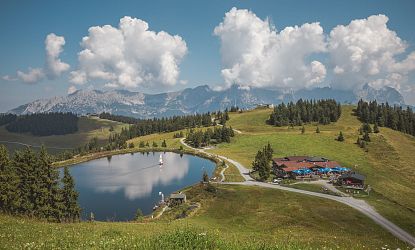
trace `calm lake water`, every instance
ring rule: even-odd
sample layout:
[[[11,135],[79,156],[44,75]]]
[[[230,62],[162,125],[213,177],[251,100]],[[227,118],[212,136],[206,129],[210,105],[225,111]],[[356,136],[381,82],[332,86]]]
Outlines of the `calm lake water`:
[[[178,190],[196,183],[200,181],[205,170],[211,177],[215,167],[215,164],[209,160],[189,155],[180,156],[179,154],[167,152],[157,152],[146,154],[138,153],[132,154],[116,155],[109,158],[103,158],[75,165],[70,168],[70,172],[75,180],[76,188],[79,193],[79,202],[82,209],[82,219],[88,219],[92,211],[96,220],[104,221],[108,220],[117,221],[133,220],[137,208],[140,208],[144,214],[150,214],[154,205],[161,199],[158,192],[162,192],[166,198],[172,193]],[[164,164],[161,166],[158,165],[160,154],[162,155]]]

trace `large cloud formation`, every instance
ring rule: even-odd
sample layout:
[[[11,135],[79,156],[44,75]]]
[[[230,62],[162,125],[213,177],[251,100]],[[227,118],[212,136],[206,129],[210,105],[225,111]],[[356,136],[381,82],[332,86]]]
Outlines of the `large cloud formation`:
[[[78,53],[79,66],[78,70],[71,72],[71,82],[77,84],[83,84],[92,79],[102,80],[106,82],[106,86],[115,87],[119,86],[124,87],[151,86],[154,84],[160,84],[166,86],[176,85],[180,73],[179,66],[180,62],[187,52],[187,46],[184,40],[178,35],[173,36],[163,31],[157,33],[153,31],[148,30],[148,23],[142,20],[126,16],[119,20],[119,27],[113,27],[109,25],[92,27],[88,29],[89,34],[82,39],[81,46],[84,49]]]
[[[47,74],[50,79],[53,79],[59,76],[70,68],[69,64],[63,62],[59,59],[59,55],[63,52],[63,47],[65,44],[65,40],[63,36],[58,36],[53,33],[47,35],[45,42],[46,58],[46,64],[45,68]]]
[[[375,88],[381,88],[387,86],[401,90],[402,84],[406,84],[408,72],[415,70],[415,52],[410,53],[405,60],[399,61],[395,58],[407,50],[407,44],[398,37],[396,33],[387,27],[388,17],[384,15],[374,15],[365,19],[353,20],[347,26],[339,25],[331,31],[328,41],[328,48],[333,66],[334,77],[333,82],[333,87],[344,89],[352,89],[367,83]]]
[[[315,53],[325,52],[326,46],[322,27],[317,23],[306,23],[301,26],[287,27],[278,33],[268,20],[261,20],[251,11],[232,8],[225,16],[224,20],[214,30],[214,34],[220,38],[221,44],[221,52],[223,65],[222,74],[227,86],[236,83],[244,87],[279,87],[295,89],[306,87],[312,87],[317,85],[325,79],[326,73],[326,67],[320,62],[315,60],[310,62],[306,61],[309,56]]]
[[[26,83],[35,83],[40,81],[47,77],[50,79],[54,79],[60,76],[65,71],[69,70],[70,66],[60,60],[59,56],[63,51],[63,47],[65,44],[65,40],[63,36],[58,36],[53,33],[47,35],[45,42],[45,51],[46,57],[45,64],[43,68],[29,68],[28,73],[18,70],[17,73],[17,78],[12,77],[7,75],[2,77],[5,80],[11,81],[18,80],[22,81]]]
[[[221,44],[221,52],[223,68],[221,72],[224,79],[226,88],[235,82],[244,87],[265,87],[289,89],[311,88],[320,85],[330,85],[338,89],[357,89],[366,84],[378,89],[387,86],[403,91],[414,91],[408,80],[408,74],[415,70],[415,52],[409,53],[405,59],[399,61],[396,58],[406,52],[408,45],[387,27],[388,18],[384,15],[373,15],[366,19],[354,20],[347,25],[338,25],[326,36],[318,23],[306,23],[300,26],[286,27],[278,33],[267,19],[261,20],[251,11],[232,8],[225,16],[223,21],[214,30],[214,35],[219,37]],[[326,66],[319,61],[309,59],[316,55],[327,58],[328,62]]]

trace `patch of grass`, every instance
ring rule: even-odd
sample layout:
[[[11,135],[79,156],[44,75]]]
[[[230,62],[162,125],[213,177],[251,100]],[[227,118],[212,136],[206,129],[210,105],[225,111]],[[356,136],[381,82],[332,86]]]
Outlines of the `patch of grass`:
[[[242,182],[246,180],[241,176],[241,175],[238,169],[232,164],[228,162],[228,167],[225,171],[224,174],[226,183],[227,182]]]

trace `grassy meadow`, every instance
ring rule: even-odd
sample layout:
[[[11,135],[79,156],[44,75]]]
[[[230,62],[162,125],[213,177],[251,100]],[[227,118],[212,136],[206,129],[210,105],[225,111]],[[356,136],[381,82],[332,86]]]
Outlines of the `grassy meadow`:
[[[380,134],[370,134],[372,142],[368,145],[368,153],[355,144],[359,135],[358,130],[361,124],[353,113],[353,106],[343,106],[341,118],[335,123],[329,125],[305,124],[305,134],[301,134],[301,127],[276,127],[264,124],[272,109],[262,109],[250,111],[243,113],[232,113],[228,124],[243,132],[233,137],[231,144],[223,144],[209,151],[227,156],[242,163],[249,169],[258,149],[269,142],[272,146],[276,157],[292,155],[324,156],[354,170],[366,175],[368,184],[372,186],[375,195],[368,198],[368,202],[375,206],[382,214],[411,233],[415,236],[415,164],[411,157],[415,151],[415,138],[411,136],[386,128],[380,128]],[[345,137],[345,142],[340,142],[335,139],[341,130]],[[315,132],[318,125],[321,133]]]
[[[140,223],[130,222],[85,222],[69,224],[48,223],[35,220],[0,215],[0,240],[1,246],[11,249],[29,248],[34,249],[66,248],[75,249],[129,249],[133,248],[140,249],[317,249],[325,248],[358,249],[378,249],[382,247],[408,249],[408,246],[398,240],[360,213],[342,204],[332,201],[281,191],[252,187],[220,185],[215,195],[207,194],[199,185],[185,190],[192,201],[199,202],[201,206],[196,214],[185,219],[173,220],[157,219]]]

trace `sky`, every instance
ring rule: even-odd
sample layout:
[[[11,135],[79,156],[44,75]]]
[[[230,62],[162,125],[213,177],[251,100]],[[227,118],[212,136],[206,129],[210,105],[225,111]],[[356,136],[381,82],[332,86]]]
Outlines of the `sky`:
[[[123,89],[152,93],[171,91],[206,84],[215,89],[225,89],[235,83],[244,88],[259,87],[289,90],[327,86],[339,89],[359,89],[366,83],[375,88],[394,87],[400,91],[408,104],[415,104],[415,31],[414,1],[285,1],[95,1],[37,1],[1,0],[0,8],[0,112],[5,112],[19,105],[41,98],[66,95],[80,89]]]

